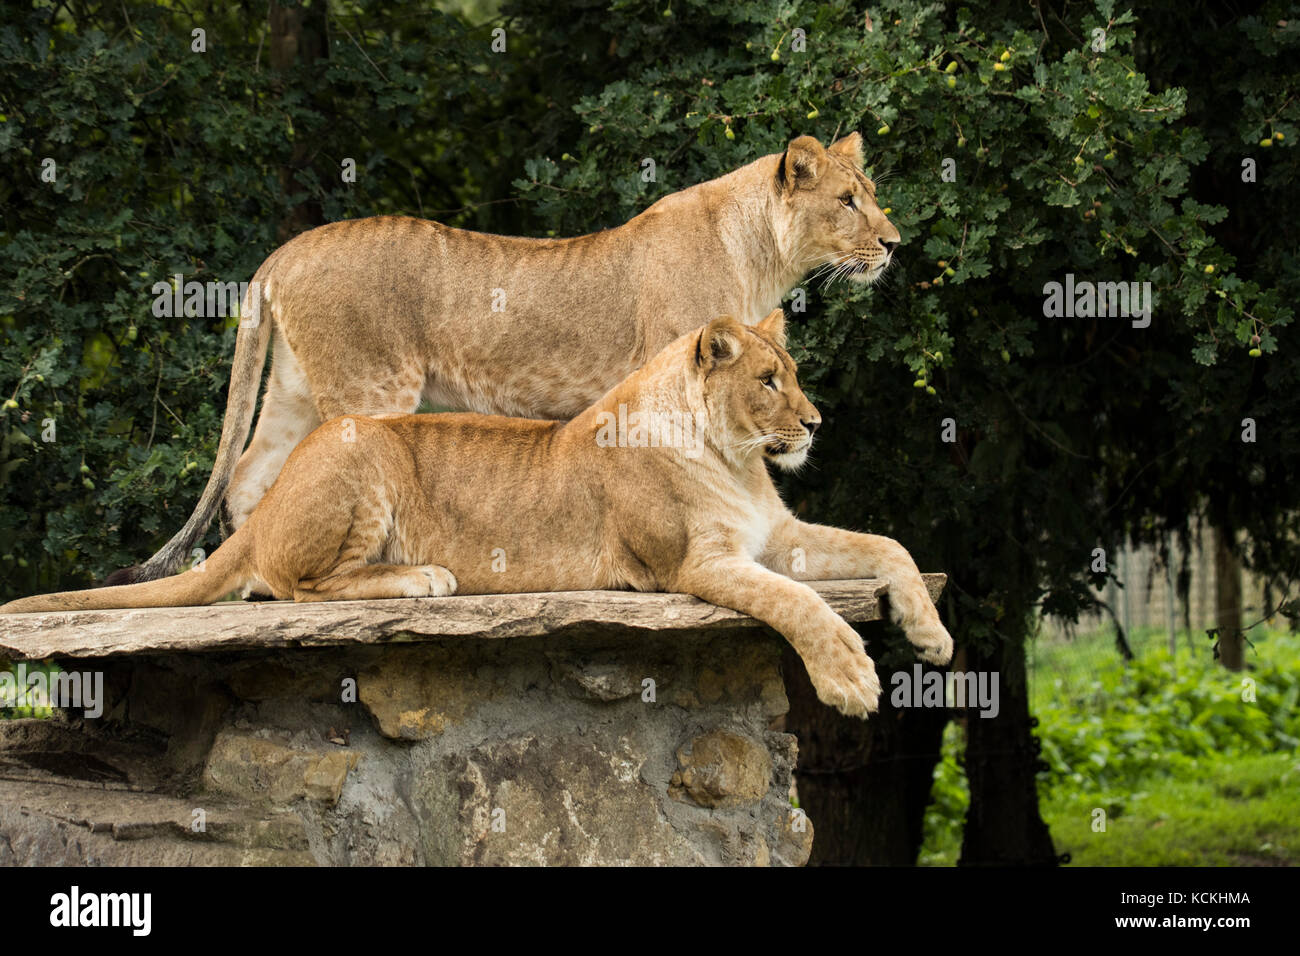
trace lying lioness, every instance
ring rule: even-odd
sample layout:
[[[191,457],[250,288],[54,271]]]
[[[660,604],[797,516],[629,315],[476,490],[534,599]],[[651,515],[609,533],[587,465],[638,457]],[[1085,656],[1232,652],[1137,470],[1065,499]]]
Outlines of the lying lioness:
[[[795,365],[784,349],[784,318],[778,309],[753,328],[725,316],[678,339],[568,423],[466,414],[394,415],[333,419],[302,441],[250,518],[201,568],[159,581],[26,598],[0,607],[0,613],[204,604],[251,585],[297,602],[614,588],[682,592],[752,615],[782,633],[799,653],[821,700],[850,715],[875,711],[881,686],[860,638],[812,589],[794,579],[881,578],[888,582],[892,614],[925,659],[943,664],[951,658],[952,644],[910,554],[894,540],[801,522],[782,505],[764,461],[791,470],[804,462],[821,417],[797,386]]]

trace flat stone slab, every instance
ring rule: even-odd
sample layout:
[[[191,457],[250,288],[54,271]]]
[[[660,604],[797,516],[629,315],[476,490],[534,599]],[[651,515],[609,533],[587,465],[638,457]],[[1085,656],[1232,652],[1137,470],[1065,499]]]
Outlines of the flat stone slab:
[[[424,642],[444,638],[488,638],[537,637],[572,631],[593,634],[697,632],[763,626],[755,619],[687,595],[622,591],[577,591],[338,602],[230,602],[198,607],[59,612],[0,615],[0,657],[15,661],[54,658],[105,658],[126,655]],[[879,579],[808,582],[845,619],[854,623],[879,620],[887,585]],[[925,574],[931,597],[936,600],[946,584],[946,574]]]

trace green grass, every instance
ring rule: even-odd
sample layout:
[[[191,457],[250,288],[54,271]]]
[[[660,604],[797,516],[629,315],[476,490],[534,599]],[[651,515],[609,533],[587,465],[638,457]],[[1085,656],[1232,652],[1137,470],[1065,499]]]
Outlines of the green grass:
[[[1300,863],[1300,676],[1300,637],[1286,632],[1252,632],[1246,672],[1226,673],[1212,659],[1206,640],[1194,650],[1182,634],[1175,657],[1170,657],[1163,634],[1148,630],[1131,636],[1137,659],[1124,666],[1106,632],[1066,641],[1039,640],[1030,649],[1030,697],[1049,770],[1039,776],[1040,807],[1057,847],[1077,865],[1284,865]],[[962,822],[969,797],[964,774],[956,762],[962,747],[962,730],[955,723],[947,729],[920,861],[924,865],[953,865],[959,854]],[[1093,829],[1103,810],[1105,830]]]
[[[1169,777],[1150,780],[1151,789],[1128,794],[1119,815],[1108,814],[1105,832],[1094,832],[1092,821],[1096,802],[1086,795],[1058,797],[1042,808],[1058,851],[1071,854],[1071,864],[1094,866],[1172,865],[1246,866],[1265,865],[1296,865],[1300,860],[1300,759],[1291,753],[1221,760],[1210,764],[1204,779]]]

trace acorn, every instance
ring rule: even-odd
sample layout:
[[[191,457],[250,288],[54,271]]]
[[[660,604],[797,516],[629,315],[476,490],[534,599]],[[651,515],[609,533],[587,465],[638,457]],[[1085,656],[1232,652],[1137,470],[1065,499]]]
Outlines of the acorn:
[[[926,388],[928,383],[927,383],[926,379],[922,377],[915,380],[913,384],[915,388]]]
[[[932,386],[927,385],[925,390],[928,394],[933,395],[937,394],[936,389]]]
[[[810,120],[816,119],[820,115],[818,109],[815,107],[806,114],[806,118]]]
[[[82,483],[85,488],[89,490],[94,490],[95,486],[94,482],[88,477],[87,478],[83,478]]]
[[[993,65],[993,70],[997,72],[1003,72],[1006,68],[1004,63],[1000,62],[995,62]]]
[[[1262,356],[1262,351],[1257,347],[1249,350],[1249,356],[1253,358],[1257,358]]]
[[[956,61],[951,61],[945,68],[945,73],[949,74],[953,74],[957,73],[958,65]]]
[[[957,84],[957,79],[953,76],[948,76],[946,82],[949,88],[955,88]]]
[[[725,130],[725,137],[729,140],[735,140],[735,133],[729,125]]]
[[[1270,138],[1265,138],[1258,143],[1262,147],[1271,147],[1273,140]]]
[[[770,59],[774,62],[780,61],[781,57],[779,51],[775,50],[770,54]]]
[[[1213,264],[1207,264],[1204,268],[1204,274],[1212,274],[1215,272],[1215,268]]]
[[[883,136],[888,134],[892,130],[888,124],[884,124],[877,129],[877,134]]]

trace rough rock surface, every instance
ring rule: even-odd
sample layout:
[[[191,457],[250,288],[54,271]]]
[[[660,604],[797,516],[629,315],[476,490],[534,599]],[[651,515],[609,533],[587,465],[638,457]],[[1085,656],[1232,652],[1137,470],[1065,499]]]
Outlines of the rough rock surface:
[[[243,606],[51,615],[0,617],[0,655],[55,658],[68,671],[103,671],[106,702],[98,720],[61,710],[54,719],[0,721],[0,864],[327,865],[703,864],[802,865],[812,849],[813,824],[788,804],[797,741],[775,729],[788,706],[781,677],[781,639],[752,620],[679,595],[619,595],[634,602],[602,606],[603,594],[517,596],[522,603],[477,604],[441,619],[442,599],[310,605],[266,605],[248,615]],[[851,621],[878,617],[878,582],[831,582],[819,587]],[[245,618],[273,623],[262,632]]]

